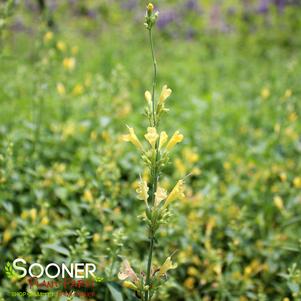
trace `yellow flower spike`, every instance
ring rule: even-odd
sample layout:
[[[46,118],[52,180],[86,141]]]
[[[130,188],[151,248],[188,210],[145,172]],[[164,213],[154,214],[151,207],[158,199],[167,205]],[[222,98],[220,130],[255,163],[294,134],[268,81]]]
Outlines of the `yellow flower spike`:
[[[178,131],[176,131],[171,138],[166,147],[166,148],[169,152],[176,144],[181,142],[183,140],[184,136]]]
[[[147,130],[147,134],[144,135],[145,139],[149,142],[153,149],[154,147],[155,149],[156,142],[159,137],[159,136],[155,127],[148,127]]]
[[[164,276],[169,270],[177,268],[177,264],[173,264],[170,256],[169,256],[164,263],[160,268],[158,274],[159,277]]]
[[[27,220],[28,214],[29,214],[27,210],[23,211],[22,211],[21,215],[21,219],[25,220],[26,218]]]
[[[182,176],[183,176],[187,173],[187,169],[184,163],[180,158],[176,158],[174,162],[175,166],[176,169],[178,173]]]
[[[66,44],[62,41],[58,41],[56,45],[57,49],[61,51],[61,52],[65,52],[66,50]]]
[[[163,206],[163,208],[165,208],[172,202],[177,199],[181,199],[181,198],[185,197],[184,192],[184,180],[179,180],[173,189],[168,196]]]
[[[276,207],[280,210],[282,210],[284,207],[282,198],[279,196],[275,196],[273,199],[273,201]]]
[[[136,291],[138,289],[136,285],[130,281],[124,281],[122,284],[123,287],[126,288],[131,289]]]
[[[295,122],[298,118],[298,116],[296,112],[293,112],[289,114],[288,118],[290,122]]]
[[[148,191],[149,191],[149,187],[147,186],[147,182],[142,179],[140,179],[138,186],[137,190],[136,188],[137,195],[138,193],[137,198],[140,200],[144,200],[147,206],[148,203],[147,202],[149,196]]]
[[[282,182],[285,182],[287,179],[287,174],[285,172],[281,172],[279,176]]]
[[[8,229],[6,229],[3,233],[3,243],[5,244],[9,242],[12,238],[12,234],[10,230]]]
[[[195,276],[195,277],[199,276],[200,273],[199,270],[192,266],[190,266],[187,270],[187,274],[191,276]]]
[[[145,91],[144,97],[145,95],[145,100],[146,100],[149,107],[151,108],[152,106],[152,96],[150,92],[151,91],[146,90],[148,91]]]
[[[87,189],[84,191],[83,198],[84,200],[88,202],[93,202],[93,195],[91,191],[92,190]]]
[[[43,40],[44,38],[44,43],[47,43],[53,39],[53,32],[49,32],[51,31],[48,32],[45,34]]]
[[[96,233],[94,233],[93,235],[93,239],[92,237],[94,243],[98,243],[101,239],[101,238],[100,234]]]
[[[75,55],[78,53],[78,46],[73,46],[71,50],[72,54]]]
[[[171,95],[172,91],[171,89],[166,86],[168,85],[164,85],[161,91],[161,92],[158,105],[163,106],[164,106],[164,103],[167,98]]]
[[[143,149],[142,145],[137,137],[133,128],[128,126],[127,125],[129,132],[130,133],[122,136],[123,141],[127,142],[131,142],[134,145],[140,150],[144,150]]]
[[[78,96],[82,94],[83,94],[84,90],[84,89],[83,85],[79,84],[76,84],[73,89],[72,92],[72,93],[74,96]]]
[[[270,91],[269,88],[266,87],[262,89],[261,92],[261,96],[263,99],[267,99],[270,95]]]
[[[57,83],[56,88],[57,91],[59,95],[63,96],[63,94],[64,96],[66,92],[65,87],[62,83]]]
[[[160,134],[159,147],[159,151],[167,141],[168,140],[168,136],[166,132],[164,131],[163,130]]]
[[[41,223],[43,225],[48,225],[49,223],[49,221],[48,216],[47,218],[46,216],[42,218]]]
[[[63,66],[66,70],[70,71],[74,70],[76,63],[76,62],[75,58],[71,57],[69,58],[64,58],[63,62]]]
[[[292,96],[292,90],[291,89],[287,89],[284,94],[284,98],[286,98],[286,99]]]
[[[299,188],[301,188],[301,177],[295,177],[293,181],[293,183],[294,187]]]
[[[37,209],[36,208],[32,208],[29,212],[30,216],[33,222],[34,220],[35,222],[37,215]]]
[[[195,282],[196,282],[195,278],[191,277],[188,277],[184,282],[184,287],[188,289],[189,290],[193,290],[194,288]]]
[[[161,202],[162,201],[167,198],[167,193],[165,189],[159,186],[158,186],[157,190],[155,194],[155,204],[156,208]]]

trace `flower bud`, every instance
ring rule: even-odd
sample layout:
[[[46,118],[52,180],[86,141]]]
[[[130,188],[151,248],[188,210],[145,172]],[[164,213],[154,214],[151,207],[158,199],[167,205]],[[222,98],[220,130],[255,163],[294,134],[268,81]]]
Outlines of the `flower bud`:
[[[151,3],[150,2],[147,6],[147,12],[149,16],[153,13],[154,7],[155,6]]]

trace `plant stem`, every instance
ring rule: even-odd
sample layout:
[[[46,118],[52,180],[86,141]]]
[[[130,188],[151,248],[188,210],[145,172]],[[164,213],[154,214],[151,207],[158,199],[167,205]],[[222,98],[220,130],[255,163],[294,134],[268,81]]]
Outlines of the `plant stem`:
[[[113,256],[112,261],[110,266],[109,275],[109,281],[111,281],[111,279],[113,271],[114,265],[116,260],[117,252],[115,252]],[[108,301],[109,299],[109,289],[110,288],[106,287],[105,296],[105,301]]]
[[[152,97],[152,126],[155,127],[157,126],[156,120],[155,101],[155,91],[157,75],[157,65],[154,50],[152,34],[152,30],[149,28],[149,39],[152,57],[153,63],[153,72]],[[152,163],[151,172],[152,177],[150,201],[151,206],[155,205],[154,204],[155,198],[155,194],[157,189],[158,177],[158,171],[157,164],[159,152],[158,147],[158,142],[156,146],[154,159]],[[152,261],[154,245],[155,235],[154,231],[151,226],[149,238],[150,240],[148,260],[147,264],[146,285],[150,286],[151,270]],[[149,290],[145,292],[145,301],[150,301],[151,299]]]
[[[146,285],[149,285],[150,283],[150,275],[151,271],[152,257],[154,245],[154,238],[153,234],[150,238],[149,256],[148,258],[147,269],[146,281]],[[146,291],[145,294],[145,300],[147,301],[151,300],[149,298],[149,291]]]
[[[154,69],[152,89],[152,109],[153,125],[155,128],[156,124],[155,107],[155,90],[157,74],[157,65],[154,50],[152,34],[152,30],[150,29],[149,29],[149,39],[151,50],[152,57],[153,63],[153,69]]]
[[[42,96],[39,100],[38,98],[38,108],[35,125],[35,135],[33,149],[33,154],[35,153],[40,142],[40,138],[41,126],[43,116],[43,108],[44,100]]]

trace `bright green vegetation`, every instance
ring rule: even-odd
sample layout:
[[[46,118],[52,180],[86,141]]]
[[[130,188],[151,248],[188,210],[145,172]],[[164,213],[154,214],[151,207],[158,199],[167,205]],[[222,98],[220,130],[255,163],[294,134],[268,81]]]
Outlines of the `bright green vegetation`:
[[[196,38],[172,37],[163,32],[155,32],[158,68],[158,88],[167,83],[174,93],[167,101],[173,112],[165,119],[170,136],[175,128],[184,133],[185,138],[179,152],[171,155],[174,164],[167,167],[166,187],[172,188],[178,179],[192,172],[187,181],[186,198],[172,205],[174,213],[167,226],[159,233],[160,238],[155,251],[159,266],[172,251],[179,267],[171,272],[169,280],[156,300],[263,300],[301,300],[300,264],[301,212],[301,112],[300,101],[301,55],[300,8],[287,9],[281,16],[275,12],[269,15],[265,26],[263,16],[255,15],[248,26],[239,18],[231,20],[234,29],[231,33],[213,32],[200,25]],[[32,14],[16,11],[10,22],[21,16],[30,33],[6,31],[0,62],[0,236],[1,268],[18,256],[29,261],[95,261],[98,265],[98,275],[113,282],[108,291],[105,283],[98,284],[96,300],[104,300],[104,294],[110,301],[113,289],[122,290],[124,300],[135,300],[130,290],[122,289],[116,278],[122,257],[131,258],[131,263],[139,272],[141,260],[146,263],[148,246],[147,236],[137,218],[143,211],[144,202],[137,199],[134,190],[142,170],[134,149],[120,140],[127,124],[138,129],[148,126],[143,115],[144,89],[151,89],[152,67],[146,32],[143,27],[143,16],[136,22],[134,16],[112,4],[103,21],[71,16],[62,9],[56,18],[57,29],[47,38],[48,29]],[[20,282],[13,282],[3,275],[0,281],[0,297],[11,301],[7,295],[12,291],[25,290]],[[66,58],[73,58],[77,61],[72,71],[72,60],[62,62]],[[185,21],[197,25],[198,20],[194,17]],[[140,137],[146,133],[137,132]]]

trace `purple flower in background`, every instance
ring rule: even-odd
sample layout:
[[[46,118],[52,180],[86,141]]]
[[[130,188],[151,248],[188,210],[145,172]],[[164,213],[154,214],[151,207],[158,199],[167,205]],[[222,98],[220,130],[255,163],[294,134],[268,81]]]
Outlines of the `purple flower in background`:
[[[97,14],[95,10],[91,9],[90,9],[88,10],[87,11],[87,16],[92,19],[95,19],[97,16]]]
[[[191,10],[193,10],[198,11],[199,9],[198,1],[196,0],[187,0],[185,4],[186,9]]]
[[[210,13],[210,26],[214,29],[220,29],[221,27],[221,10],[219,5],[214,5]]]
[[[135,9],[138,5],[138,3],[139,5],[138,0],[129,0],[122,2],[122,8],[129,10],[131,10]]]
[[[24,5],[25,3],[25,6],[28,10],[36,12],[37,10],[38,12],[38,7],[36,1],[34,2],[30,0],[25,0]]]
[[[259,6],[257,10],[259,13],[266,14],[268,12],[270,3],[270,0],[261,0]]]
[[[18,19],[11,25],[11,29],[14,31],[25,31],[26,28],[25,27],[23,23],[20,19]]]
[[[158,27],[161,29],[165,28],[166,26],[172,22],[173,22],[179,18],[174,10],[167,10],[169,11],[164,11],[160,12],[160,15],[157,22]]]
[[[281,12],[282,11],[287,3],[287,1],[285,0],[274,0],[275,4],[278,8]]]

